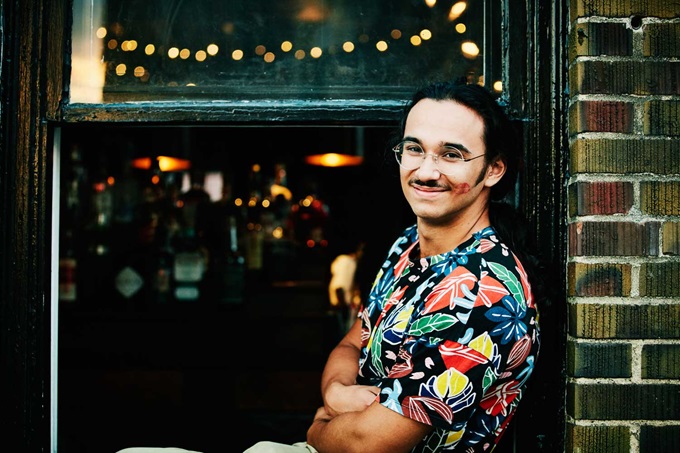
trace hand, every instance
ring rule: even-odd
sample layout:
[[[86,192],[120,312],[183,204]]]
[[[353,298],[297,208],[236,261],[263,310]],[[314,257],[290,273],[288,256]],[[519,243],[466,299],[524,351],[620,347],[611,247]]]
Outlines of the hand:
[[[317,409],[317,410],[314,417],[314,422],[321,421],[330,421],[333,417],[326,412],[325,408],[322,406]]]
[[[380,389],[374,386],[358,385],[352,385],[346,386],[340,383],[336,382],[329,385],[324,396],[324,405],[326,413],[333,417],[343,413],[349,412],[362,411],[375,401]]]

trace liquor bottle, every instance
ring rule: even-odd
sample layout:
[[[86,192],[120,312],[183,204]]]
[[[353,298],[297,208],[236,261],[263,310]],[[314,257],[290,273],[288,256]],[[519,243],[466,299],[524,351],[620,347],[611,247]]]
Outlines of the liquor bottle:
[[[166,304],[173,300],[172,287],[174,258],[174,250],[171,245],[172,237],[169,229],[165,228],[157,234],[157,244],[152,263],[151,273],[151,278],[152,298],[155,303],[162,304]]]
[[[172,272],[174,277],[174,298],[179,302],[198,302],[201,296],[201,288],[205,270],[206,253],[200,246],[195,230],[192,228],[185,228],[179,235],[176,241],[174,263]]]
[[[245,294],[245,257],[242,255],[239,244],[239,238],[237,220],[236,216],[229,216],[229,228],[230,248],[227,257],[227,263],[226,272],[224,277],[225,283],[224,291],[221,298],[221,302],[228,303],[238,303],[243,302]]]
[[[158,270],[158,254],[165,239],[165,226],[163,209],[165,205],[166,191],[166,183],[155,158],[152,167],[142,178],[139,191],[135,190],[118,198],[120,204],[117,211],[119,215],[117,225],[120,242],[117,246],[117,254],[113,276],[115,300],[116,308],[142,312],[157,300],[156,281]],[[128,189],[136,185],[130,183]],[[134,193],[139,194],[135,198]]]
[[[61,186],[62,190],[60,216],[59,287],[59,301],[71,304],[76,303],[78,298],[78,276],[77,269],[79,254],[75,239],[82,233],[83,211],[83,202],[85,186],[86,171],[82,161],[81,149],[78,144],[73,144],[68,152],[63,156],[62,165],[62,176]]]
[[[102,165],[96,173],[91,184],[89,217],[84,227],[85,248],[79,274],[79,289],[82,288],[83,302],[89,304],[94,309],[99,309],[111,297],[111,274],[113,261],[112,232],[111,223],[113,208],[112,194],[107,175]]]
[[[213,303],[221,304],[239,303],[244,300],[245,286],[245,259],[242,253],[244,240],[243,233],[245,218],[241,201],[233,198],[233,189],[231,179],[222,174],[222,198],[210,204],[208,216],[211,220],[205,230],[204,241],[205,245],[210,252],[205,278],[205,287],[209,295],[206,299]]]
[[[64,233],[60,248],[59,271],[59,301],[63,303],[75,303],[77,300],[77,258],[74,245],[73,230],[69,228]]]

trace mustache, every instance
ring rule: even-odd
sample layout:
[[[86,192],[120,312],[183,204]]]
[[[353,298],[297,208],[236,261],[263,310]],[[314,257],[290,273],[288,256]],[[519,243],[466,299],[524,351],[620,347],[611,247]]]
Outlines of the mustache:
[[[415,185],[429,188],[433,188],[448,189],[448,186],[443,185],[439,184],[437,180],[434,180],[422,181],[416,178],[414,178],[409,181],[409,185]]]

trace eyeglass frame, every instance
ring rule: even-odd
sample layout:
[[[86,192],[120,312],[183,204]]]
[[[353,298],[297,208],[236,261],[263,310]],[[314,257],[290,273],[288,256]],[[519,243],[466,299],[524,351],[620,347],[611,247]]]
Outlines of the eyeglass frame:
[[[450,173],[445,173],[440,170],[439,165],[439,158],[443,155],[441,154],[427,153],[422,145],[416,141],[412,140],[402,140],[393,147],[391,148],[400,167],[410,171],[420,168],[427,158],[428,155],[432,157],[435,167],[440,174],[446,175],[450,175]],[[422,150],[421,161],[419,165],[413,168],[408,168],[403,165],[400,159],[400,155],[403,155],[403,147],[405,143],[410,143],[417,146]],[[457,162],[468,162],[484,156],[487,154],[485,153],[468,158],[462,157],[463,149],[469,152],[466,148],[459,145],[446,144],[441,148],[448,149],[454,149],[460,152],[462,156],[453,159]]]

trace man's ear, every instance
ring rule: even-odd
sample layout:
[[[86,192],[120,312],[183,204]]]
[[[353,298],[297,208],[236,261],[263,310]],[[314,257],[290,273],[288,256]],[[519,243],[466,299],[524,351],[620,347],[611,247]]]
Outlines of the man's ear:
[[[507,166],[504,160],[498,158],[488,165],[486,171],[487,173],[485,181],[485,186],[491,187],[498,183],[502,178],[507,170]]]

